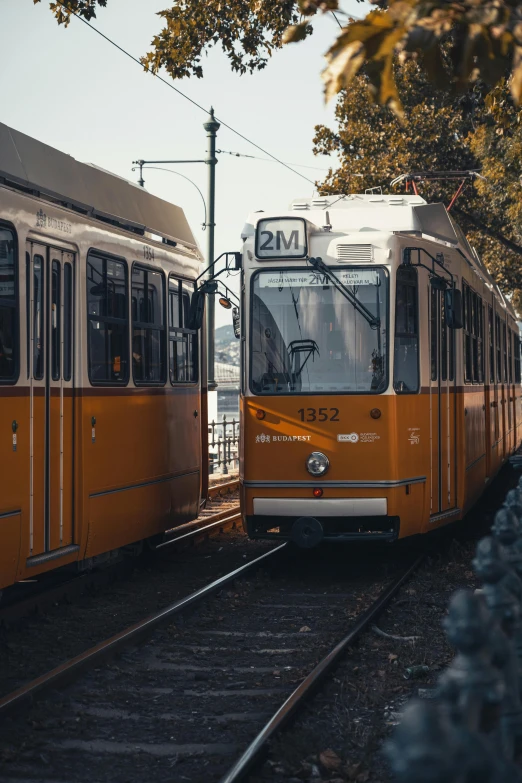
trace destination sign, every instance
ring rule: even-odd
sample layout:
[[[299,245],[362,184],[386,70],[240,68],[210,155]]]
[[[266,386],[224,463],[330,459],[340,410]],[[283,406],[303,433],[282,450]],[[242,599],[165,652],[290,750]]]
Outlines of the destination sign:
[[[325,274],[313,271],[306,271],[286,272],[265,273],[260,275],[260,288],[286,288],[304,286],[312,287],[315,286],[328,286],[332,285],[330,279]],[[345,286],[349,287],[372,286],[379,284],[379,274],[376,270],[370,269],[356,269],[343,270],[335,269],[334,273],[337,279]]]

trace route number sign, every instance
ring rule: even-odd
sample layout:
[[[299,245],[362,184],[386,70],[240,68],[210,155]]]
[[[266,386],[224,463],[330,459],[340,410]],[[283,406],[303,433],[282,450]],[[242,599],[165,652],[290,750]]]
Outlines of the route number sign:
[[[305,258],[307,254],[307,241],[305,220],[301,218],[267,218],[259,220],[256,233],[256,257],[260,259]]]

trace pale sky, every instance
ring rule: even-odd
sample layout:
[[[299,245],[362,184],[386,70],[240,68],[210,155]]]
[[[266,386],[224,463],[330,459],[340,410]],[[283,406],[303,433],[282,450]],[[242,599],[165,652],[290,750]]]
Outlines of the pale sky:
[[[131,172],[133,159],[203,158],[206,151],[205,114],[143,70],[75,18],[67,29],[58,26],[45,1],[35,6],[32,0],[0,0],[2,43],[0,49],[1,121],[71,155],[136,181],[138,172]],[[172,82],[205,108],[213,105],[217,116],[285,162],[315,168],[294,167],[312,181],[323,178],[332,160],[311,154],[315,124],[333,124],[334,103],[325,108],[320,73],[324,65],[323,55],[339,29],[332,15],[317,19],[315,33],[308,41],[288,46],[275,54],[263,72],[241,77],[231,72],[226,57],[218,50],[203,61],[204,78]],[[276,163],[221,155],[217,166],[216,253],[239,249],[241,230],[249,211],[285,209],[292,199],[312,195],[314,186]],[[137,57],[147,52],[153,35],[161,30],[161,21],[154,13],[169,6],[168,0],[109,0],[108,9],[100,9],[93,25]],[[147,190],[182,207],[204,252],[206,244],[201,198],[194,186],[177,175],[151,170],[143,174]],[[223,127],[219,130],[217,148],[265,158],[262,153]],[[206,197],[206,166],[201,164],[170,166],[193,180]],[[344,9],[360,17],[365,7],[354,0],[345,0]],[[229,322],[231,316],[217,307],[217,325]]]

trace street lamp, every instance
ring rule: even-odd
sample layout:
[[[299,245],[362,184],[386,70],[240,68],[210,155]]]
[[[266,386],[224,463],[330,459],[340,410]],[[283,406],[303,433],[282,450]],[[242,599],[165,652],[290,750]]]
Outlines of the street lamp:
[[[181,173],[174,170],[156,166],[145,165],[145,161],[143,161],[140,170],[140,177],[142,177],[142,172],[143,168],[150,170],[158,170],[174,174],[181,177],[192,184],[196,189],[201,197],[204,209],[204,221],[202,224],[203,229],[205,230],[207,226],[207,208],[205,200],[203,195],[200,189],[195,182],[185,175]],[[133,166],[132,171],[137,170]]]
[[[208,212],[206,211],[204,227],[208,229],[207,238],[207,260],[209,267],[209,278],[214,273],[215,189],[215,167],[217,163],[216,152],[216,134],[220,127],[220,123],[214,118],[214,111],[211,107],[208,119],[203,126],[207,133],[207,158],[191,160],[137,160],[132,163],[140,168],[140,177],[137,183],[144,188],[143,169],[149,165],[160,164],[203,163],[208,166]],[[215,315],[215,303],[213,297],[209,297],[207,304],[207,332],[208,354],[208,390],[214,390],[218,387],[215,378],[215,341],[214,337]]]

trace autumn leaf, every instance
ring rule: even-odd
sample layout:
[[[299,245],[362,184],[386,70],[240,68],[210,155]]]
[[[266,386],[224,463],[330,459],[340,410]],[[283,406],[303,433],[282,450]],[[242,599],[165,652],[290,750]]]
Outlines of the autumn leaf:
[[[517,104],[521,102],[522,98],[522,46],[518,45],[514,48],[513,69],[513,74],[510,85],[510,88],[513,98]]]
[[[340,769],[342,761],[336,753],[332,749],[328,749],[320,753],[319,758],[320,762],[323,766],[323,767],[329,771],[336,771]]]
[[[282,40],[285,44],[293,42],[298,42],[306,38],[310,30],[310,26],[308,20],[295,25],[291,25],[287,27],[283,34]]]
[[[325,85],[325,99],[327,102],[337,94],[342,89],[348,86],[352,79],[357,73],[364,62],[365,56],[364,46],[360,41],[356,41],[334,53],[328,58],[329,62],[327,66],[322,73],[322,77]]]

